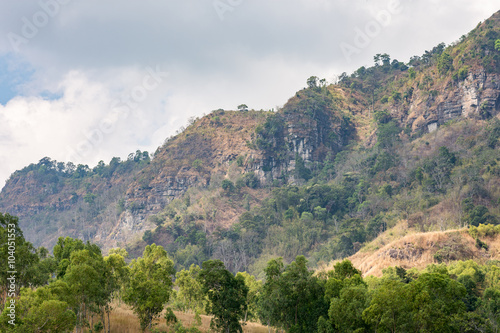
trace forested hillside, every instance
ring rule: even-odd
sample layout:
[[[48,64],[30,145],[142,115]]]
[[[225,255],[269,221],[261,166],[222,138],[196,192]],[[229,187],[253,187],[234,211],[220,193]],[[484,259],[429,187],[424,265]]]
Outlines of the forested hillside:
[[[154,153],[136,151],[124,161],[114,157],[109,164],[101,162],[95,167],[62,163],[46,158],[13,174],[0,194],[0,210],[19,216],[25,236],[37,246],[52,247],[59,236],[69,236],[95,242],[106,249],[115,246],[127,247],[133,256],[139,256],[146,244],[162,244],[182,268],[212,258],[221,259],[232,271],[249,270],[256,273],[273,256],[283,256],[287,262],[299,254],[307,255],[314,265],[351,255],[385,231],[403,223],[407,232],[444,230],[499,221],[499,173],[500,51],[494,44],[500,37],[500,13],[496,14],[450,46],[442,44],[404,63],[384,54],[375,54],[373,66],[360,68],[350,75],[343,73],[335,85],[313,76],[307,80],[306,86],[275,112],[250,110],[243,104],[238,111],[216,110],[201,118],[194,118]]]
[[[451,45],[441,44],[403,63],[387,54],[374,55],[374,65],[340,75],[338,82],[330,83],[313,75],[279,110],[250,110],[242,103],[238,111],[216,110],[200,118],[194,118],[153,153],[137,151],[123,161],[118,158],[92,167],[54,161],[47,157],[12,174],[0,195],[0,210],[7,221],[18,215],[17,233],[29,262],[22,276],[20,304],[27,304],[25,318],[34,318],[53,309],[68,327],[92,327],[92,320],[103,322],[112,300],[123,300],[135,311],[143,327],[148,327],[168,302],[173,310],[215,314],[213,327],[237,332],[240,319],[253,319],[288,332],[370,332],[374,331],[435,332],[495,332],[499,327],[500,294],[498,280],[500,205],[500,11]],[[154,310],[140,304],[144,299],[139,290],[155,290]],[[230,299],[235,308],[225,313],[219,299]],[[4,275],[2,288],[9,289]],[[170,309],[165,318],[174,318]],[[227,284],[227,291],[217,280]]]

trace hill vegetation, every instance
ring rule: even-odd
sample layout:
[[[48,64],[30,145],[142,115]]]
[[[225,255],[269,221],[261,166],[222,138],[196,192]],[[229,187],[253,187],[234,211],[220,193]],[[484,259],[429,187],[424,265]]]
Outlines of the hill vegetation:
[[[46,330],[96,329],[94,325],[110,326],[111,303],[124,301],[136,315],[142,329],[152,329],[159,316],[178,333],[189,330],[175,321],[174,311],[189,312],[198,319],[201,314],[212,314],[211,328],[221,331],[241,331],[241,322],[251,320],[290,332],[476,332],[494,332],[499,330],[500,292],[498,278],[500,207],[500,11],[451,45],[441,44],[405,63],[377,53],[372,67],[361,67],[350,75],[343,73],[334,85],[314,76],[276,112],[250,110],[243,103],[236,111],[216,110],[200,118],[195,118],[153,153],[137,151],[122,162],[118,157],[92,168],[44,159],[13,174],[0,194],[3,228],[3,256],[8,255],[6,225],[15,224],[26,272],[21,273],[15,297],[22,309],[22,328],[33,329],[37,318],[50,312],[56,320],[47,324]],[[6,309],[0,317],[0,328],[9,329]],[[1,277],[4,292],[9,289],[7,275]]]
[[[200,332],[203,322],[201,315],[210,314],[210,329],[221,332],[243,332],[242,326],[248,321],[256,321],[289,332],[371,332],[375,331],[434,332],[496,332],[500,323],[500,261],[491,259],[482,265],[472,260],[460,261],[448,256],[451,252],[443,247],[434,256],[439,261],[451,261],[447,264],[431,264],[421,270],[396,266],[385,268],[381,277],[365,276],[348,260],[339,261],[330,269],[315,273],[309,269],[307,258],[299,254],[288,266],[279,258],[269,260],[263,271],[264,282],[245,272],[233,275],[220,260],[205,260],[200,268],[196,264],[175,273],[174,264],[163,248],[155,244],[146,246],[141,257],[126,263],[127,252],[123,249],[114,249],[105,257],[97,245],[68,237],[60,238],[49,256],[44,248],[35,249],[24,237],[14,216],[0,214],[0,254],[2,262],[9,262],[10,268],[19,270],[17,274],[1,272],[0,280],[2,311],[0,315],[0,329],[4,332],[57,332],[111,331],[123,326],[112,307],[120,309],[123,301],[133,311],[142,331],[160,332],[160,328],[176,332]],[[476,237],[476,247],[488,250],[489,244],[480,240],[486,237],[499,237],[500,227],[480,225],[469,230],[469,234]],[[195,322],[188,328],[178,319],[173,310],[193,313]],[[450,246],[458,244],[455,238]]]

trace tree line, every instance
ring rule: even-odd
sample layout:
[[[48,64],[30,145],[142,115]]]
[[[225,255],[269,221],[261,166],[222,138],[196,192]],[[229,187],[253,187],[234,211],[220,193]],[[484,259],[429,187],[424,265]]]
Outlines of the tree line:
[[[176,319],[173,310],[202,314],[212,315],[211,328],[219,332],[242,332],[242,325],[251,320],[287,332],[498,332],[500,325],[500,261],[490,261],[483,266],[471,261],[460,261],[447,265],[431,265],[422,271],[393,267],[386,269],[382,277],[363,277],[360,271],[348,260],[337,262],[331,270],[315,272],[308,267],[307,259],[300,255],[287,265],[282,258],[272,258],[264,269],[265,278],[261,281],[246,272],[232,274],[220,260],[209,260],[176,272],[172,261],[163,247],[155,244],[147,245],[142,256],[127,263],[127,252],[123,249],[112,249],[105,257],[97,245],[68,237],[59,239],[51,256],[45,248],[36,249],[24,239],[16,217],[0,213],[0,262],[6,263],[9,251],[7,238],[15,225],[16,257],[15,325],[10,324],[9,307],[12,298],[6,297],[9,284],[7,269],[2,266],[0,278],[1,298],[0,330],[4,332],[65,332],[90,330],[94,332],[110,331],[112,324],[109,318],[114,299],[128,304],[137,316],[143,331],[159,332],[154,323],[163,313],[173,332],[199,332],[197,327],[184,328]],[[485,232],[487,228],[473,229],[474,233]]]

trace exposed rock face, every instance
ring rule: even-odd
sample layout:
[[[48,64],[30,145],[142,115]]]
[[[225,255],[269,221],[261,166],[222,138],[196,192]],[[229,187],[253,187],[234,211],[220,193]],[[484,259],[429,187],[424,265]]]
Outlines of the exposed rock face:
[[[103,235],[103,241],[105,238],[106,247],[112,247],[130,240],[136,235],[141,235],[147,230],[153,228],[154,224],[148,221],[148,217],[159,212],[169,203],[176,198],[182,196],[190,187],[197,186],[207,186],[206,180],[202,181],[196,176],[188,177],[167,177],[163,180],[157,179],[151,183],[151,187],[147,189],[143,189],[132,186],[130,186],[126,194],[126,209],[120,216],[117,224],[112,232],[107,235]]]
[[[425,130],[430,132],[436,129],[438,126],[458,117],[475,118],[487,118],[497,115],[500,111],[500,75],[495,73],[488,73],[482,68],[478,68],[468,74],[466,79],[457,84],[450,81],[445,82],[440,89],[434,91],[439,95],[434,97],[426,92],[421,90],[416,93],[409,108],[409,114],[404,123],[411,125],[413,130]]]
[[[201,184],[202,186],[206,185],[207,179],[203,182],[196,176],[188,176],[184,177],[167,177],[164,179],[155,179],[154,183],[151,183],[151,187],[147,189],[142,189],[134,187],[129,188],[126,195],[128,208],[138,208],[142,211],[141,215],[156,213],[160,210],[167,204],[177,197],[181,196],[189,188]]]

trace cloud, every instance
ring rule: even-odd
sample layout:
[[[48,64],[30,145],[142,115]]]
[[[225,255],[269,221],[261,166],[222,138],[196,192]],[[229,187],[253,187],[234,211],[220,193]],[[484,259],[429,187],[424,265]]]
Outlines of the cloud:
[[[285,103],[287,99],[304,86],[308,76],[314,75],[331,80],[343,71],[350,72],[363,65],[371,65],[375,53],[387,53],[401,61],[407,61],[413,55],[420,54],[441,42],[451,43],[497,10],[497,1],[391,0],[279,0],[139,1],[111,0],[107,1],[42,0],[36,1],[0,1],[0,56],[11,58],[11,68],[30,68],[30,75],[18,75],[12,90],[18,95],[0,108],[0,187],[11,172],[45,156],[64,161],[70,158],[76,163],[94,164],[101,159],[108,161],[114,156],[124,156],[137,149],[152,151],[192,116],[199,116],[216,108],[233,109],[239,104],[244,103],[255,109],[270,109]],[[147,91],[147,96],[124,116],[114,112],[117,103],[139,89],[148,73],[148,67],[169,73],[156,88]],[[374,22],[381,25],[366,44],[348,60],[340,47],[344,43],[354,45],[357,31],[373,27]],[[377,21],[392,5],[400,9],[386,21]],[[96,133],[104,124],[112,124],[113,129],[99,137]],[[82,149],[90,134],[95,134],[94,143],[86,150]],[[225,11],[215,8],[216,3],[226,4]],[[19,44],[12,43],[13,36],[21,37]],[[12,78],[23,70],[14,69]]]

